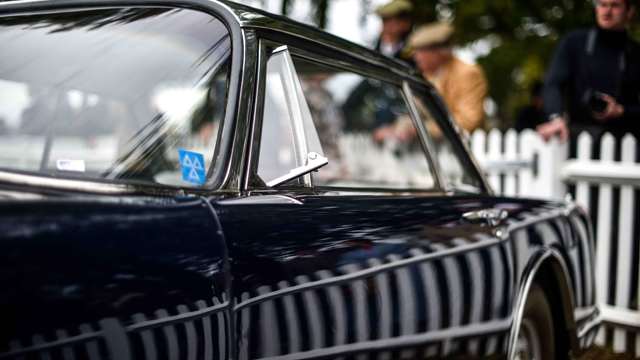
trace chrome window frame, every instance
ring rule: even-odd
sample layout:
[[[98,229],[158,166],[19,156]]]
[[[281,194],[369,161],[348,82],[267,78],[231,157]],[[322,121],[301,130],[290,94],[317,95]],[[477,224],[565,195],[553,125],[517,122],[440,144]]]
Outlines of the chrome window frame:
[[[262,143],[262,133],[264,117],[263,112],[265,102],[267,66],[269,58],[279,52],[285,51],[290,52],[286,44],[276,41],[259,37],[257,41],[257,48],[258,58],[257,69],[255,73],[254,106],[252,113],[250,137],[249,142],[248,156],[243,181],[243,190],[250,191],[275,191],[283,189],[312,189],[311,175],[307,174],[299,177],[296,181],[292,181],[274,188],[268,187],[265,180],[260,177],[258,173],[260,158],[260,151]],[[300,128],[304,122],[297,110],[293,120],[294,124],[294,139],[295,154],[307,154],[307,145],[304,132]],[[296,127],[295,124],[301,125]]]

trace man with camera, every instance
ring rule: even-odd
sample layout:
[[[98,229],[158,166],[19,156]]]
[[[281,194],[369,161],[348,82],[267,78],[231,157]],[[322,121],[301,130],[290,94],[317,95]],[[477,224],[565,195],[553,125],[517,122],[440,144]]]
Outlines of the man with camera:
[[[634,15],[636,8],[632,0],[595,0],[596,27],[572,32],[564,38],[558,47],[547,75],[544,92],[544,107],[549,121],[538,126],[537,131],[546,140],[557,135],[564,142],[571,136],[573,145],[577,136],[583,131],[587,131],[597,140],[606,132],[610,132],[618,138],[629,132],[640,139],[640,45],[630,38],[627,29]]]

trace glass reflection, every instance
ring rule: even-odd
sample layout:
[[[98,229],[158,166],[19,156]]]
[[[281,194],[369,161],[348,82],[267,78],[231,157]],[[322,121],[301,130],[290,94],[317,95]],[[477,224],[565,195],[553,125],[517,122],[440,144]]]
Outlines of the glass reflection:
[[[162,183],[180,186],[193,186],[182,179],[178,148],[204,155],[207,171],[211,166],[219,125],[224,116],[229,77],[231,43],[228,31],[222,22],[208,15],[189,10],[124,8],[79,11],[0,18],[0,41],[3,45],[0,70],[0,167],[9,170],[36,172],[43,175]]]

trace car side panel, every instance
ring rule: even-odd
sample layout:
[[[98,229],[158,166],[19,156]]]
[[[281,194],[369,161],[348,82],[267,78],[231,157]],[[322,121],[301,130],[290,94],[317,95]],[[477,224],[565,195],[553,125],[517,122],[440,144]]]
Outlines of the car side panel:
[[[549,246],[563,250],[569,242],[583,243],[571,226],[582,219],[566,216],[558,206],[541,202],[483,197],[433,198],[319,197],[298,197],[299,203],[269,203],[268,197],[257,202],[233,201],[220,205],[219,210],[231,248],[238,347],[240,359],[273,357],[298,358],[336,357],[372,353],[387,357],[439,357],[454,356],[481,357],[506,353],[518,289],[526,274],[527,265],[534,255]],[[575,245],[566,251],[567,268],[572,269],[571,286],[575,293],[588,294],[583,285],[590,279],[586,263],[578,258],[586,249]],[[509,211],[511,217],[500,227],[471,224],[460,219],[464,212],[496,207]],[[581,309],[593,303],[586,301],[578,304]]]
[[[129,198],[110,201],[99,199],[35,201],[0,205],[0,285],[4,290],[0,293],[1,343],[0,357],[12,359],[33,358],[148,359],[165,353],[176,359],[212,358],[223,359],[232,357],[229,346],[228,275],[226,247],[212,210],[198,198],[185,200],[145,200]]]

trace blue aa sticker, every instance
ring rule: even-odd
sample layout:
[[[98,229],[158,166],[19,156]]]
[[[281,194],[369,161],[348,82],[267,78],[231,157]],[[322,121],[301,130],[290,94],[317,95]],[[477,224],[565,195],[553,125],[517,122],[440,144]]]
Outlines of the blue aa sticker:
[[[179,149],[180,166],[182,171],[182,179],[187,182],[192,183],[199,185],[204,185],[206,176],[204,165],[204,158],[202,154],[185,150],[183,149]]]

